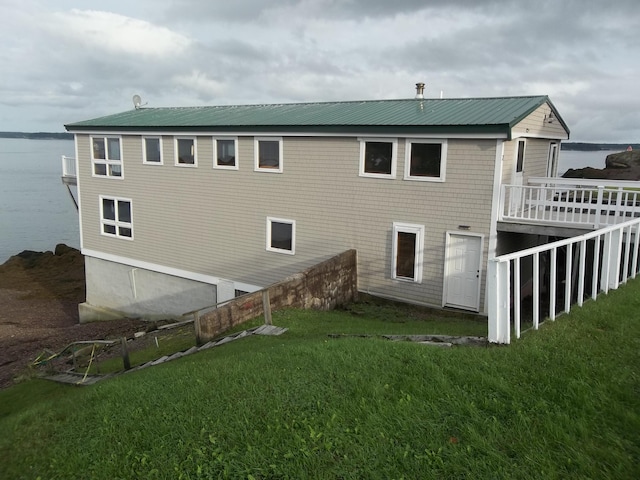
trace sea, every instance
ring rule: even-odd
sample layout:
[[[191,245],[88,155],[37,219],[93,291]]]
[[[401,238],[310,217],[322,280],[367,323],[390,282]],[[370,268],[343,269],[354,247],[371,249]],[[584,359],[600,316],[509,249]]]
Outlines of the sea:
[[[58,243],[62,243],[76,248],[80,246],[78,213],[65,185],[61,182],[62,168],[61,155],[74,156],[75,149],[73,140],[37,140],[0,138],[0,265],[10,257],[24,250],[45,251],[53,251]]]
[[[74,157],[74,142],[70,140],[40,140],[0,138],[0,265],[10,257],[24,250],[45,251],[53,251],[59,242],[79,249],[79,234],[78,213],[65,185],[61,182],[62,168],[61,155]],[[606,156],[615,151],[577,151],[561,150],[559,158],[559,170],[560,175],[570,168],[580,168],[585,167],[604,168]]]

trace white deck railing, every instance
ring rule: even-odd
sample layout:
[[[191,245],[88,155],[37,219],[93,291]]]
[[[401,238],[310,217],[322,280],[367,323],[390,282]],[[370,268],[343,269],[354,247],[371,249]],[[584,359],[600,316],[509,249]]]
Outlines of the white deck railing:
[[[523,299],[531,294],[531,309],[525,313],[530,317],[531,327],[537,330],[543,317],[554,320],[559,313],[569,312],[573,304],[582,306],[584,299],[589,297],[595,300],[598,294],[615,288],[638,274],[638,262],[640,226],[640,217],[579,236],[501,256],[490,259],[488,263],[488,311],[489,321],[488,336],[490,342],[510,344],[512,331],[518,339],[523,331],[524,304]]]
[[[76,178],[77,175],[76,170],[75,158],[62,155],[62,174],[63,178]]]
[[[500,222],[545,223],[557,225],[580,225],[596,229],[603,226],[617,224],[640,216],[640,182],[572,179],[540,178],[531,178],[527,186],[501,185],[500,207]]]

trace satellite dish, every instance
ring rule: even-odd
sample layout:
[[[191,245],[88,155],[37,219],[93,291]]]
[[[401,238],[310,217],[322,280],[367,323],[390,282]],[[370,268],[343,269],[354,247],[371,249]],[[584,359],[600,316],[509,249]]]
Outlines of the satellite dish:
[[[141,106],[142,99],[141,99],[140,95],[136,95],[138,94],[134,95],[132,99],[135,109],[139,109]]]

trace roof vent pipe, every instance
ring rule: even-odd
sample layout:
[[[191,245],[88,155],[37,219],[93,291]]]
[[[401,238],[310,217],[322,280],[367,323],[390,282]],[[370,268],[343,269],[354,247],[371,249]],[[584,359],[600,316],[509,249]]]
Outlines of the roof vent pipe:
[[[424,90],[425,84],[423,83],[416,83],[416,94],[415,98],[418,99],[424,99]]]

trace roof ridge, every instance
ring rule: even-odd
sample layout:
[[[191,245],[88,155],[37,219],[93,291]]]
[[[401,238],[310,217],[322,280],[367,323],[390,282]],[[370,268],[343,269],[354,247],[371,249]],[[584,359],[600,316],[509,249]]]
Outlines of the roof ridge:
[[[292,102],[262,103],[236,104],[209,105],[189,106],[151,107],[141,107],[137,110],[163,109],[168,110],[199,109],[239,108],[271,107],[328,105],[343,104],[380,103],[402,102],[433,101],[437,102],[456,101],[500,100],[517,99],[547,98],[548,95],[523,95],[519,96],[472,97],[431,98],[418,99],[414,98],[353,100],[320,101],[310,102]]]

